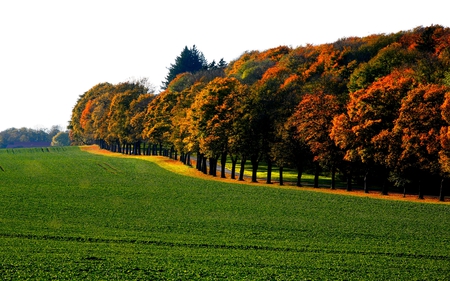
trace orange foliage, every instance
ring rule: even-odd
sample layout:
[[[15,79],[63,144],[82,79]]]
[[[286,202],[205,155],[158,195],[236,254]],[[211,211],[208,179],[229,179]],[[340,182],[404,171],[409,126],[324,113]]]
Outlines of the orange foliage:
[[[288,88],[292,85],[294,85],[300,82],[300,76],[297,74],[291,74],[284,82],[280,87],[281,89]]]
[[[291,49],[289,47],[285,46],[280,46],[275,48],[269,49],[259,54],[258,59],[261,60],[269,59],[273,61],[278,61],[284,56],[290,53]]]
[[[229,76],[236,75],[247,61],[253,60],[257,58],[259,54],[259,51],[254,51],[248,52],[248,51],[243,54],[236,60],[230,63],[228,67],[226,68],[225,72],[227,76]]]
[[[275,66],[270,68],[266,71],[261,79],[261,82],[263,82],[270,79],[281,79],[285,76],[289,75],[289,71],[285,68],[277,65]]]
[[[332,126],[332,120],[340,112],[340,106],[335,96],[331,95],[326,95],[322,93],[316,94],[306,94],[297,107],[293,117],[293,123],[297,130],[296,137],[306,142],[315,156],[315,160],[323,162],[324,161],[332,161],[333,154],[337,153],[337,148],[330,137]]]
[[[400,159],[402,165],[406,167],[411,166],[434,173],[439,171],[438,162],[441,140],[441,129],[445,124],[441,114],[442,105],[447,87],[440,85],[429,84],[427,85],[420,85],[409,92],[407,96],[402,101],[402,105],[400,109],[400,113],[394,128],[394,133],[400,134],[402,141],[402,151]]]
[[[85,130],[89,121],[90,121],[93,108],[92,103],[93,105],[93,101],[91,98],[86,104],[85,108],[82,112],[80,120],[80,124],[82,129]]]

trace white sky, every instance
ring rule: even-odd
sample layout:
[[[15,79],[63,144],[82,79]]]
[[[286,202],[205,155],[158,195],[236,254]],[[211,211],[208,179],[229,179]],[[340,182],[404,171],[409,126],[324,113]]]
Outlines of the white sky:
[[[13,127],[49,128],[53,125],[66,126],[79,96],[100,82],[116,83],[125,81],[131,77],[147,77],[158,90],[167,73],[167,69],[185,46],[191,47],[195,44],[209,62],[223,58],[228,62],[239,57],[245,50],[264,50],[282,45],[297,47],[308,43],[317,44],[333,42],[342,37],[357,36],[361,37],[376,33],[390,33],[436,24],[450,27],[447,0],[384,0],[372,1],[350,0],[311,0],[307,1],[281,0],[274,1],[256,0],[188,0],[126,0],[121,1],[83,0],[0,0],[0,131]]]

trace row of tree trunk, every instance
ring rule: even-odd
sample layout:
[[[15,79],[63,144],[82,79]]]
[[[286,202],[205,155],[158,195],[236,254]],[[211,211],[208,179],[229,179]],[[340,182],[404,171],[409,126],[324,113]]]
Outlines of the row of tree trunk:
[[[131,144],[122,144],[118,141],[110,144],[103,140],[95,141],[100,148],[113,152],[131,155],[165,156],[178,161],[178,153],[173,146],[169,149],[160,144],[148,144],[144,142],[138,142]],[[221,171],[220,172],[221,178],[226,178],[227,171],[226,169],[227,153],[222,153],[219,158],[208,157],[198,152],[196,162],[196,169],[206,174],[216,177],[217,175],[218,160],[220,160]],[[255,157],[251,157],[252,172],[251,179],[252,182],[258,182],[257,174],[259,163],[259,159]],[[230,156],[232,166],[229,172],[231,179],[236,179],[236,166],[239,159],[237,156]],[[240,162],[240,169],[238,175],[238,181],[244,181],[245,176],[244,174],[247,157],[241,157]],[[179,159],[183,164],[192,166],[190,153],[181,153]],[[273,166],[271,161],[266,164],[268,165],[266,181],[267,184],[272,184],[272,180]],[[321,169],[318,164],[315,169],[314,184],[315,189],[319,187],[319,178]],[[440,184],[439,201],[445,201],[444,179],[442,179]],[[296,186],[302,186],[302,177],[303,169],[299,166],[298,170]],[[347,181],[347,191],[352,191],[352,180],[351,171],[346,175]],[[368,172],[365,172],[363,185],[365,193],[369,193],[369,188],[367,182]],[[281,165],[278,170],[279,174],[279,185],[284,185],[283,172],[283,168]],[[331,189],[336,189],[335,180],[336,169],[332,168],[332,174]],[[424,194],[419,181],[418,194],[419,199],[424,199]],[[388,185],[384,182],[381,192],[384,195],[388,195]],[[406,195],[406,186],[403,191],[405,197]]]

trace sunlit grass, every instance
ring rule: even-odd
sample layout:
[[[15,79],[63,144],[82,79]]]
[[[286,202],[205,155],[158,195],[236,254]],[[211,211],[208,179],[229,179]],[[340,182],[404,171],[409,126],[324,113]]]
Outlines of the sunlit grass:
[[[148,280],[210,280],[214,279],[249,280],[325,280],[329,279],[350,280],[446,280],[450,278],[450,210],[448,204],[427,204],[380,200],[321,193],[291,188],[270,188],[256,184],[231,183],[185,175],[196,173],[196,169],[174,163],[162,157],[138,157],[139,159],[113,154],[106,156],[83,152],[76,148],[49,151],[29,150],[0,151],[0,198],[0,275],[5,280],[81,280],[143,279]]]

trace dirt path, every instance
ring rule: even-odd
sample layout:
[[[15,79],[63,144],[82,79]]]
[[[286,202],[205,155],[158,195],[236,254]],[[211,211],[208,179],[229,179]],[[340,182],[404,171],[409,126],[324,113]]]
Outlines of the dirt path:
[[[424,196],[424,199],[418,199],[418,195],[406,195],[404,198],[403,194],[397,193],[389,193],[389,195],[383,195],[378,191],[373,191],[366,193],[362,190],[347,191],[344,189],[333,189],[328,188],[298,187],[289,182],[282,186],[275,182],[272,184],[267,184],[264,182],[252,183],[247,177],[244,181],[232,180],[227,174],[227,178],[213,177],[209,175],[206,175],[194,168],[185,165],[179,161],[160,156],[125,155],[124,154],[114,153],[106,150],[102,150],[97,146],[81,146],[81,150],[91,153],[114,157],[133,158],[154,162],[155,163],[163,168],[182,175],[229,183],[265,186],[272,188],[278,188],[302,190],[352,196],[366,197],[385,200],[393,200],[426,203],[446,204],[450,205],[450,198],[448,195],[444,202],[440,202],[438,196]]]

